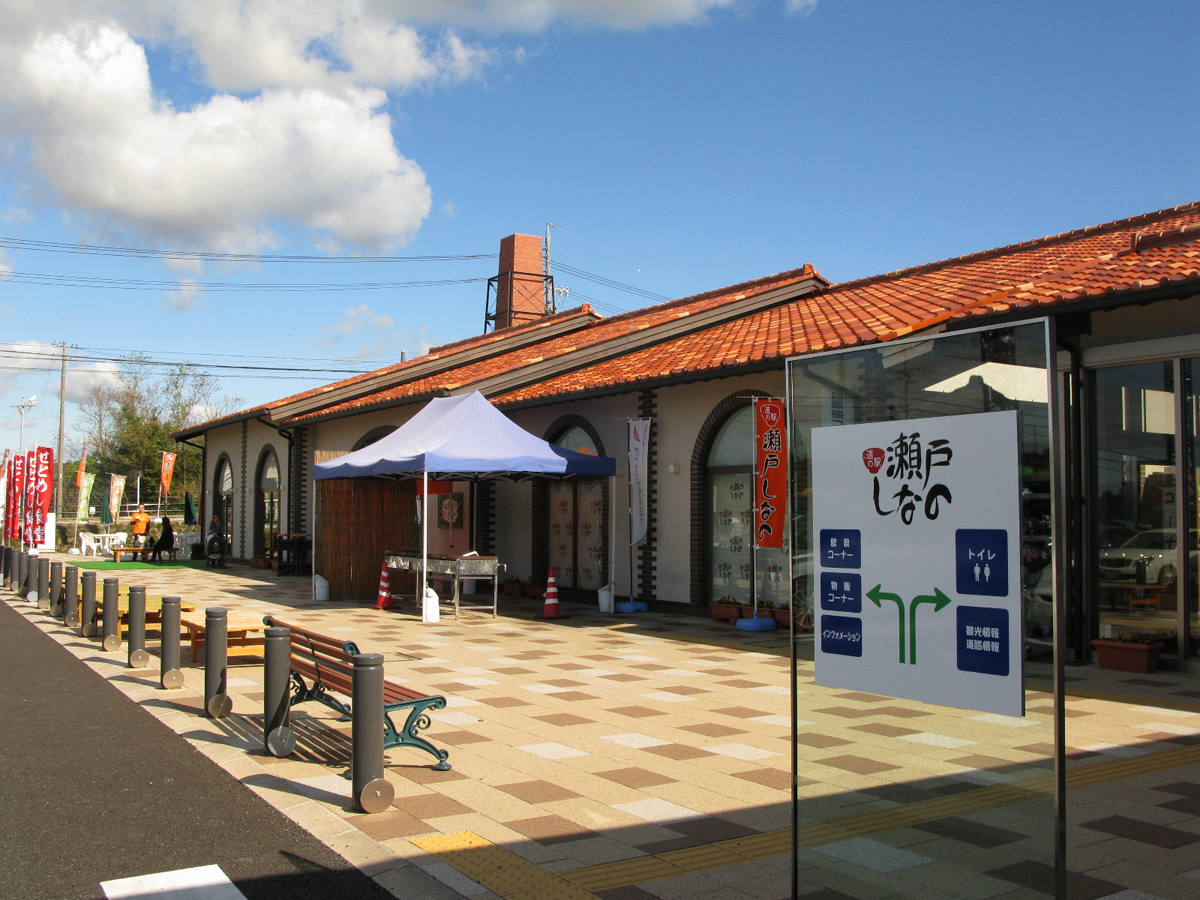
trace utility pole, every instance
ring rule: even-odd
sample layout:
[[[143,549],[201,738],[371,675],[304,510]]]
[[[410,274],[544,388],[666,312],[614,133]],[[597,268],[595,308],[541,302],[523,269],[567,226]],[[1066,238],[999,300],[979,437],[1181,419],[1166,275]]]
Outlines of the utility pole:
[[[60,378],[60,403],[58,429],[57,452],[56,507],[56,522],[62,519],[64,503],[63,492],[63,456],[65,408],[66,374],[66,360],[67,344],[63,340],[62,347]]]
[[[554,314],[556,310],[555,294],[551,278],[551,234],[550,229],[554,227],[554,223],[546,223],[545,236],[543,252],[544,298],[544,312],[548,315]]]

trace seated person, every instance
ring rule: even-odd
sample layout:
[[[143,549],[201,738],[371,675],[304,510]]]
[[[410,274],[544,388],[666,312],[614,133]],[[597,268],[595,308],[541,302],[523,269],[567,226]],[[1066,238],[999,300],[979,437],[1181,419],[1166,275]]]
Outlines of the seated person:
[[[163,551],[174,551],[174,535],[172,526],[168,517],[164,515],[161,522],[162,528],[161,534],[153,546],[153,550],[151,558],[152,561],[161,561]]]

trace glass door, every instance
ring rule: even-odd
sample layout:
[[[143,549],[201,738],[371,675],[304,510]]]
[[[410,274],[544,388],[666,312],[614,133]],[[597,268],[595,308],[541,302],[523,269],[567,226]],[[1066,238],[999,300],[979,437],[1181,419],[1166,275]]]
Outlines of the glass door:
[[[1196,478],[1193,466],[1188,478],[1181,479],[1178,462],[1176,361],[1168,361],[1106,368],[1094,371],[1094,420],[1092,532],[1093,538],[1094,611],[1099,623],[1099,637],[1162,640],[1168,654],[1179,654],[1181,559],[1186,556],[1194,573],[1196,554],[1196,521],[1181,528],[1184,510],[1195,507]],[[1180,554],[1181,539],[1186,546],[1186,554]]]

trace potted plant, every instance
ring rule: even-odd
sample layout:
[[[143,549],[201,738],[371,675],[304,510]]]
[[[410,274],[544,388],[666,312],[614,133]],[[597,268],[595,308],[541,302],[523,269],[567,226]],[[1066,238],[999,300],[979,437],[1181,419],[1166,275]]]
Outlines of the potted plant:
[[[524,591],[519,576],[512,575],[504,582],[503,587],[504,592],[507,596],[516,597],[520,597]]]
[[[710,602],[709,607],[715,622],[728,621],[731,625],[741,616],[740,607],[738,601],[734,598],[730,596],[723,596],[719,600]]]
[[[1143,674],[1150,674],[1157,670],[1159,654],[1166,646],[1151,635],[1119,634],[1116,639],[1095,639],[1091,642],[1096,651],[1100,666],[1104,669]]]
[[[790,627],[791,623],[791,611],[789,601],[783,600],[774,608],[773,613],[777,623],[781,627]]]
[[[756,617],[762,619],[774,619],[774,605],[772,601],[764,600],[758,601],[757,610],[756,612],[753,606],[748,606],[745,613],[746,617]]]

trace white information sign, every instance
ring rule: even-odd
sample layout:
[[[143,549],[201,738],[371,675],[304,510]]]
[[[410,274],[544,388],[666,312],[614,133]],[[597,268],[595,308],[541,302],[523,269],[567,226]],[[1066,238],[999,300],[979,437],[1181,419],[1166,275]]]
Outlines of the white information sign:
[[[1013,716],[1024,716],[1019,456],[1016,411],[817,428],[812,432],[814,577],[816,594],[815,679],[817,684]]]

